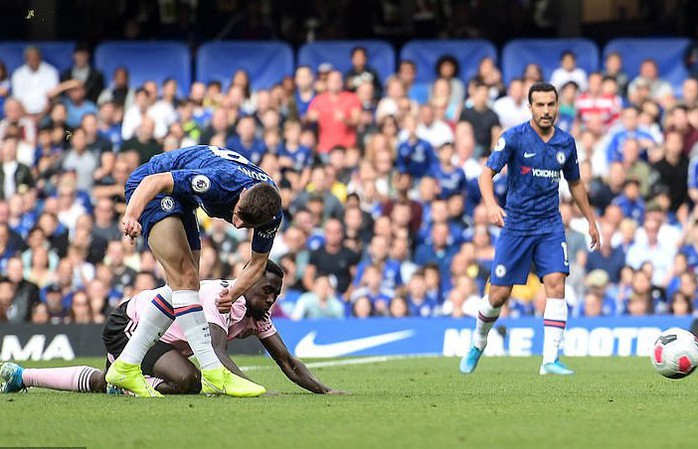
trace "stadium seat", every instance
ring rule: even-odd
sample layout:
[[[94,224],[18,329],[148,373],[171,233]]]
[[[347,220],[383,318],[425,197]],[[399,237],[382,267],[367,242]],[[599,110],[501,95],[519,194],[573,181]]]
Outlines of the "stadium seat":
[[[486,57],[493,58],[497,64],[497,52],[495,47],[490,41],[473,39],[471,40],[416,40],[410,41],[403,46],[400,53],[400,60],[412,60],[417,68],[415,84],[431,84],[436,78],[435,66],[438,59],[445,55],[453,55],[460,65],[460,79],[467,84],[471,78],[475,76],[481,60]]]
[[[622,38],[612,40],[604,47],[604,57],[615,50],[623,57],[623,67],[630,80],[638,75],[640,63],[644,60],[650,58],[655,60],[658,64],[660,76],[668,81],[673,85],[675,92],[680,92],[682,82],[688,75],[684,63],[684,54],[687,48],[691,44],[691,40],[686,38]]]
[[[75,42],[67,41],[39,42],[18,41],[0,43],[0,58],[5,64],[9,73],[24,64],[24,51],[27,46],[31,45],[36,46],[41,50],[44,60],[57,68],[60,72],[70,67],[73,63],[72,54],[75,46]]]
[[[188,48],[183,43],[173,42],[137,42],[114,41],[101,44],[95,50],[95,64],[97,68],[103,71],[107,84],[111,80],[114,70],[118,67],[123,66],[128,68],[130,75],[130,83],[131,87],[137,87],[149,80],[153,80],[160,84],[168,77],[174,78],[178,83],[178,89],[180,94],[188,92],[191,81],[191,62]]]
[[[530,63],[535,63],[541,66],[545,79],[549,80],[553,71],[560,65],[560,56],[566,50],[572,51],[576,56],[578,66],[589,73],[599,69],[599,52],[595,43],[586,39],[575,38],[571,39],[520,39],[512,40],[504,46],[502,53],[502,70],[505,84],[509,84],[513,78],[521,77],[526,66]]]
[[[216,41],[203,44],[197,51],[196,80],[206,83],[213,80],[219,80],[225,89],[230,82],[234,73],[239,69],[243,69],[248,72],[252,89],[263,89],[268,88],[279,82],[287,75],[293,75],[294,67],[293,51],[288,44],[281,42],[250,42]]]
[[[343,73],[347,72],[351,67],[351,49],[357,46],[361,46],[367,48],[369,65],[377,71],[383,83],[391,75],[395,73],[395,53],[392,46],[386,42],[377,40],[359,40],[355,41],[318,41],[305,44],[300,47],[298,54],[298,65],[307,65],[316,70],[319,64],[328,62]]]

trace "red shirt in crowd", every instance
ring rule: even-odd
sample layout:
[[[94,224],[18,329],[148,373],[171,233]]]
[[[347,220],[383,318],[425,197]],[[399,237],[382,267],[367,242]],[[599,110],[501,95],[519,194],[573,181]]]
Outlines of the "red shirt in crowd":
[[[325,154],[329,152],[334,147],[338,145],[346,147],[354,147],[356,144],[356,128],[346,124],[345,121],[351,117],[354,111],[360,109],[361,105],[359,99],[354,93],[348,92],[341,92],[336,95],[332,95],[329,91],[319,95],[313,99],[309,106],[308,113],[315,111],[318,115],[318,140],[317,149],[318,153]]]
[[[606,127],[610,126],[619,116],[622,109],[622,101],[619,96],[605,94],[595,97],[588,93],[583,93],[575,100],[575,105],[582,122],[586,123],[591,115],[599,115]]]

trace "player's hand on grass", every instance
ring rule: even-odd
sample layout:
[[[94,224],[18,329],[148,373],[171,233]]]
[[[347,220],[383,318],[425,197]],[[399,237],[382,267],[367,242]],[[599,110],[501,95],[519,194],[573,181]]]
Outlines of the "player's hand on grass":
[[[332,395],[347,395],[351,393],[345,391],[333,389],[328,390],[325,394]]]
[[[504,218],[506,218],[506,213],[500,206],[496,204],[492,204],[486,205],[487,213],[491,224],[501,227],[505,226],[504,225]]]
[[[133,243],[135,238],[141,235],[142,229],[140,224],[136,218],[124,214],[121,224],[121,228],[123,233],[131,239],[131,243]]]
[[[219,294],[216,300],[217,307],[219,312],[225,314],[229,312],[232,308],[233,300],[230,295],[230,291],[228,288],[224,288]]]

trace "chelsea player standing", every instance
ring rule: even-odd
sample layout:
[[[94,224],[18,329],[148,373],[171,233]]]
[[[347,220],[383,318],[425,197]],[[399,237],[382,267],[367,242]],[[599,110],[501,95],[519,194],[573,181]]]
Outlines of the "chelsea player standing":
[[[266,393],[264,388],[232,373],[223,366],[212,348],[209,327],[199,299],[199,257],[201,244],[195,211],[200,206],[209,216],[224,219],[237,228],[253,228],[250,261],[239,276],[236,284],[219,294],[219,308],[228,310],[234,299],[238,298],[263,275],[276,232],[281,221],[281,201],[278,191],[269,176],[238,153],[214,146],[199,145],[179,149],[152,157],[150,161],[134,171],[125,186],[127,205],[121,225],[122,231],[132,239],[142,234],[156,258],[165,270],[167,285],[152,302],[125,348],[106,373],[107,382],[142,397],[162,396],[146,382],[141,370],[141,362],[150,348],[175,320],[183,331],[201,367],[202,393],[238,396],[256,396]]]
[[[496,244],[490,279],[490,292],[483,299],[479,310],[472,348],[460,364],[460,371],[467,374],[473,372],[487,343],[487,335],[499,316],[501,308],[508,299],[515,284],[525,284],[532,260],[544,285],[547,297],[544,314],[543,362],[539,374],[569,375],[574,373],[558,360],[558,351],[566,324],[568,311],[564,296],[565,279],[570,271],[564,229],[559,211],[559,184],[561,171],[568,183],[572,197],[588,221],[592,250],[598,246],[599,238],[595,217],[589,204],[586,189],[581,182],[574,139],[567,133],[554,126],[558,111],[558,96],[553,84],[537,83],[530,88],[528,96],[532,119],[508,130],[500,137],[479,179],[479,184],[491,223],[503,227]],[[493,194],[493,178],[506,164],[508,168],[508,192],[505,210],[498,205]]]

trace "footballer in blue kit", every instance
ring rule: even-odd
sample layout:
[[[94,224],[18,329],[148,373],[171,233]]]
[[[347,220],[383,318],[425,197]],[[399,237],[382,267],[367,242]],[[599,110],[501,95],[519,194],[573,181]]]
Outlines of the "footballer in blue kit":
[[[235,283],[221,293],[217,301],[221,312],[227,312],[234,301],[263,275],[274,238],[281,221],[281,202],[278,190],[269,176],[237,152],[216,146],[196,145],[157,155],[133,172],[125,186],[127,205],[121,225],[122,231],[133,239],[140,235],[144,236],[154,256],[164,267],[167,284],[140,319],[139,324],[123,351],[106,373],[106,382],[142,397],[156,397],[161,396],[145,380],[140,368],[144,355],[175,320],[183,331],[201,367],[202,392],[215,395],[257,396],[266,392],[264,388],[232,373],[221,364],[212,347],[210,333],[198,296],[200,240],[196,209],[200,207],[211,217],[225,220],[237,228],[253,228],[250,259]],[[162,307],[163,301],[172,308]]]
[[[564,228],[559,210],[559,183],[562,175],[567,180],[572,197],[588,221],[592,250],[597,247],[599,239],[594,213],[589,204],[586,189],[581,181],[574,138],[554,125],[558,111],[558,95],[553,85],[546,83],[537,83],[530,88],[528,96],[532,119],[504,132],[497,142],[479,179],[480,190],[491,223],[503,228],[496,243],[490,278],[489,294],[482,299],[472,346],[459,367],[463,373],[472,373],[487,343],[487,335],[499,316],[501,308],[509,298],[513,285],[526,284],[532,262],[544,285],[547,296],[544,317],[543,363],[540,368],[540,375],[551,374],[568,375],[574,373],[558,360],[559,345],[566,325],[568,310],[564,297],[565,280],[570,271]],[[498,205],[494,195],[493,178],[506,164],[508,172],[506,205],[504,210]]]

